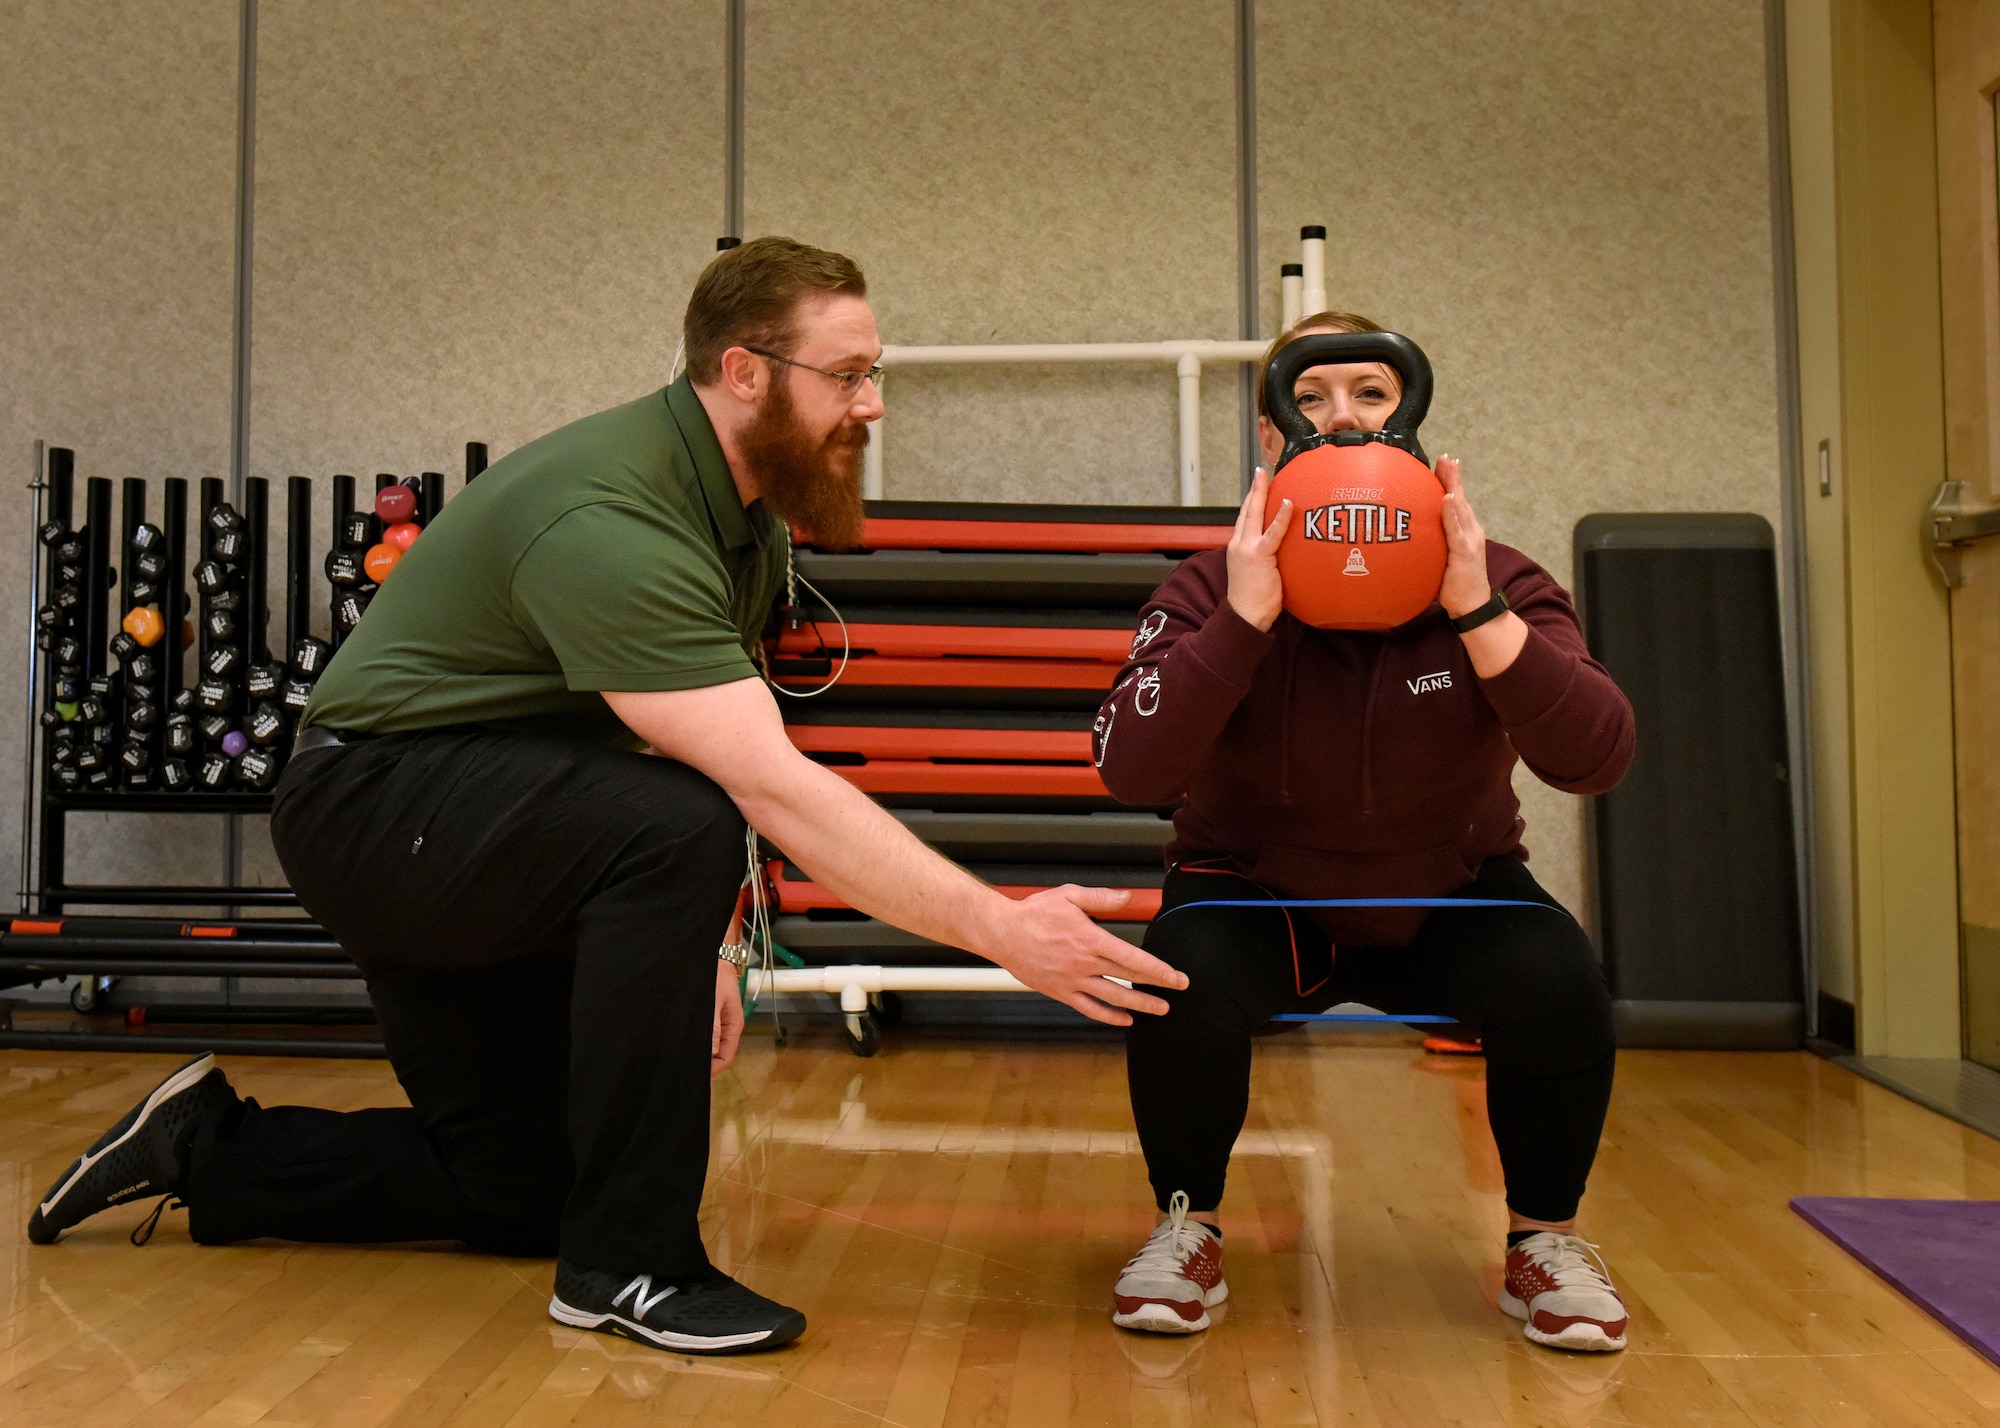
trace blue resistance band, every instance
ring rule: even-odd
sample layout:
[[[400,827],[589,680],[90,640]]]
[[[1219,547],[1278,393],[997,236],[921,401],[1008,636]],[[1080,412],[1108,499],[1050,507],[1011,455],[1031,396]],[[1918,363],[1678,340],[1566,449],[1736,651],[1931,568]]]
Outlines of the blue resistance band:
[[[1312,899],[1243,899],[1195,901],[1176,905],[1159,914],[1154,921],[1179,911],[1205,907],[1280,908],[1376,908],[1513,907],[1536,908],[1568,916],[1566,909],[1528,900],[1406,897],[1402,898]],[[1408,1025],[1431,1024],[1456,1025],[1456,1018],[1430,1015],[1400,1015],[1369,1013],[1287,1013],[1274,1016],[1271,1020],[1283,1022],[1389,1023]]]

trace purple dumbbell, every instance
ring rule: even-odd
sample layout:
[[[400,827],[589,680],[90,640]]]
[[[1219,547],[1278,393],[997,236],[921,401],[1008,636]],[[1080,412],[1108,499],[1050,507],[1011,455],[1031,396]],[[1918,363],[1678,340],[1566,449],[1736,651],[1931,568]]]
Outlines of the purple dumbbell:
[[[231,758],[235,758],[243,754],[250,746],[250,741],[242,731],[232,729],[222,738],[221,747],[224,753]]]

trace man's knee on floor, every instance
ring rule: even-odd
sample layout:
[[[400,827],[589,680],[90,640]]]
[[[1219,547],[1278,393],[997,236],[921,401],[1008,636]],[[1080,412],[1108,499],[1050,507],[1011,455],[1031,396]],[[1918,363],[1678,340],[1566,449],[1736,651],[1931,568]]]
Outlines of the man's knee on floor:
[[[562,1174],[554,1174],[546,1165],[522,1166],[518,1174],[508,1178],[493,1176],[471,1181],[459,1176],[456,1181],[465,1209],[465,1242],[472,1248],[499,1254],[538,1257],[556,1253],[562,1212],[568,1193],[567,1155],[560,1157]]]

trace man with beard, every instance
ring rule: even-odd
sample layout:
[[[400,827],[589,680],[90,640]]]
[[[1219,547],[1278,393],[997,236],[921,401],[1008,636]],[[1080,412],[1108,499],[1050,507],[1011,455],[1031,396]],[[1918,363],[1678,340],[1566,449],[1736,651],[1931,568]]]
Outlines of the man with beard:
[[[93,1212],[149,1195],[180,1198],[195,1241],[460,1242],[489,1252],[557,1256],[553,1318],[681,1352],[725,1353],[782,1345],[804,1329],[803,1315],[756,1294],[708,1264],[697,1225],[709,1140],[708,1077],[731,1064],[743,1022],[736,975],[748,949],[721,945],[745,871],[745,820],[852,905],[917,933],[984,954],[1036,989],[1113,1025],[1166,1005],[1124,983],[1184,986],[1178,973],[1093,924],[1130,895],[1070,886],[1014,903],[927,849],[871,801],[794,750],[749,654],[786,579],[789,519],[826,544],[853,545],[863,528],[858,475],[869,422],[879,416],[879,343],[861,272],[848,257],[769,237],[722,253],[701,276],[685,313],[686,376],[651,396],[577,421],[506,456],[450,503],[403,559],[320,681],[276,797],[271,834],[294,890],[364,972],[391,1063],[412,1105],[344,1113],[239,1100],[208,1055],[172,1075],[65,1172],[32,1215],[29,1238],[43,1244]]]

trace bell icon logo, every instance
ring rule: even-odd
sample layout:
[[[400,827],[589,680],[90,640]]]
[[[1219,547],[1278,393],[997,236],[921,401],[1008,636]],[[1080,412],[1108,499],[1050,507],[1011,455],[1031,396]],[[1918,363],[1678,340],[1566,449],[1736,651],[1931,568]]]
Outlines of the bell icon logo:
[[[1366,576],[1370,573],[1359,547],[1352,547],[1342,574],[1346,576]]]

